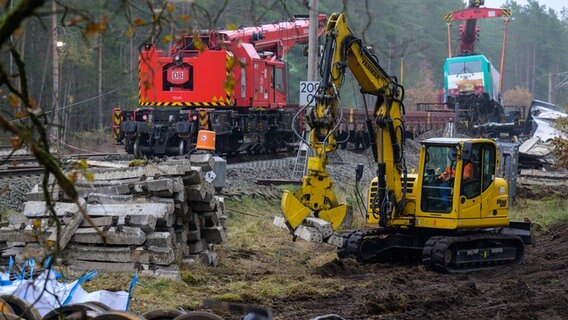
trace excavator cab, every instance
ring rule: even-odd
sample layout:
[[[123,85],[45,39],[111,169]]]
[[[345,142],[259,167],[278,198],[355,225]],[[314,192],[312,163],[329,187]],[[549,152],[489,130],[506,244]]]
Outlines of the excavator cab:
[[[498,165],[498,150],[494,141],[487,139],[433,138],[421,142],[419,166],[417,173],[401,177],[402,184],[406,186],[406,207],[396,216],[392,214],[388,225],[395,227],[417,226],[422,228],[449,229],[453,230],[483,227],[507,226],[509,222],[508,211],[508,186],[505,180],[496,176]],[[368,225],[377,225],[379,221],[378,179],[376,177],[371,183],[368,197],[369,201],[367,219]]]
[[[509,225],[508,208],[508,188],[505,180],[496,176],[496,170],[498,166],[498,150],[494,141],[485,139],[433,138],[422,142],[421,151],[421,172],[419,181],[420,191],[416,194],[418,226],[452,229],[504,226]]]

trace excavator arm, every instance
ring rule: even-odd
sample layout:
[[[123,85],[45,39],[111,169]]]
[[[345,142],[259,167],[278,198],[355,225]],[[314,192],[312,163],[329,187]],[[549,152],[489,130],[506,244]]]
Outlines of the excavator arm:
[[[349,30],[344,13],[334,13],[329,17],[325,32],[326,37],[322,62],[321,79],[318,91],[315,96],[315,106],[311,108],[306,117],[306,123],[311,127],[309,144],[315,155],[308,158],[308,174],[302,178],[302,186],[295,192],[285,191],[281,203],[281,209],[290,229],[295,230],[310,214],[330,222],[334,230],[340,226],[347,212],[347,205],[339,203],[332,189],[333,182],[326,169],[329,159],[328,154],[336,150],[337,142],[334,134],[342,116],[340,92],[348,67],[359,84],[362,93],[377,96],[372,119],[366,120],[373,144],[373,152],[378,165],[379,189],[375,205],[381,218],[379,223],[386,226],[390,224],[391,219],[401,215],[404,206],[405,190],[402,184],[401,173],[406,172],[403,157],[404,129],[403,115],[404,111],[402,100],[404,95],[402,86],[398,84],[395,78],[388,75],[380,65],[376,56]]]

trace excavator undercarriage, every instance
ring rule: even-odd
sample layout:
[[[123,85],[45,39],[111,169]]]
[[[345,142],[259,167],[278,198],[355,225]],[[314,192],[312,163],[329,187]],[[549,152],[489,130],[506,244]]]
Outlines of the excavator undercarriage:
[[[494,267],[514,264],[520,261],[524,254],[524,244],[535,244],[528,225],[523,227],[523,232],[508,233],[511,228],[495,228],[454,232],[442,236],[439,230],[397,230],[389,228],[381,228],[351,231],[343,234],[343,244],[337,251],[339,258],[352,258],[363,264],[379,262],[408,261],[420,261],[428,268],[437,272],[446,273],[462,273],[492,268]]]

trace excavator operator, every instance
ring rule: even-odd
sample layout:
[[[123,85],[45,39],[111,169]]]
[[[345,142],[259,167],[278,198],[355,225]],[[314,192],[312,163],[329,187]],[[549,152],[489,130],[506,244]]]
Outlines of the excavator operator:
[[[444,182],[448,182],[450,179],[455,177],[455,161],[452,161],[452,163],[448,165],[438,178],[439,180]],[[471,161],[467,161],[464,167],[463,179],[465,180],[469,180],[473,179],[474,167],[472,162]]]
[[[448,207],[448,209],[451,202],[450,198],[453,185],[453,180],[455,176],[456,170],[455,166],[456,164],[456,150],[449,150],[448,156],[451,161],[442,173],[438,176],[438,180],[441,181],[440,186],[440,194],[442,207]],[[474,172],[479,172],[479,167],[477,170],[474,168],[474,164],[479,165],[477,158],[477,153],[472,153],[472,159],[465,162],[463,169],[463,179],[464,183],[471,181],[475,179]]]

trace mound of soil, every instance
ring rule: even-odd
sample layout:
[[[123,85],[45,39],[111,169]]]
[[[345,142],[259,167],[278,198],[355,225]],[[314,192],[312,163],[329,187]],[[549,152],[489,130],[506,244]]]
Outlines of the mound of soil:
[[[275,301],[271,308],[276,319],[308,319],[326,314],[335,313],[346,319],[568,319],[568,224],[562,224],[538,235],[536,245],[527,246],[524,260],[518,265],[465,274],[440,274],[426,270],[419,264],[402,265],[378,264],[362,266],[353,261],[342,261],[336,260],[325,264],[313,271],[315,276],[337,279],[343,289],[328,297],[302,301]]]

